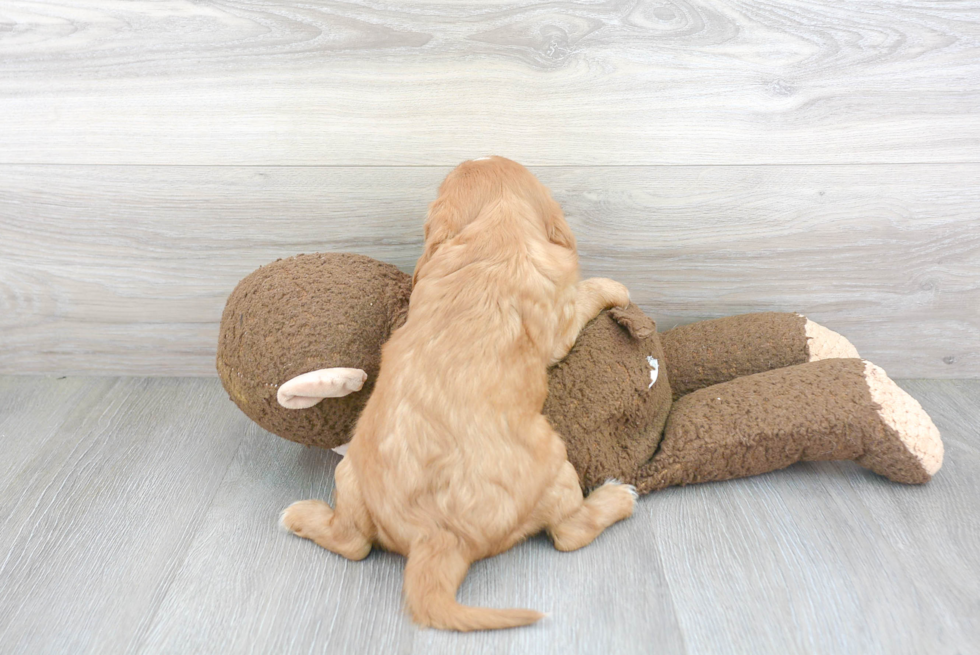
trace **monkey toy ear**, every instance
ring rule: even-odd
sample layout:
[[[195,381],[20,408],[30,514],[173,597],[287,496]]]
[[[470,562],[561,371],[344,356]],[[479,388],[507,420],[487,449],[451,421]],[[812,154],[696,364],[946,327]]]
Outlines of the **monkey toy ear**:
[[[404,320],[411,295],[411,277],[394,266],[365,256],[346,253],[320,253],[295,256],[267,264],[245,277],[231,293],[222,314],[215,362],[219,377],[231,400],[250,418],[271,433],[303,445],[332,448],[347,441],[372,391],[380,367],[381,347]]]
[[[642,312],[640,308],[633,303],[626,307],[614,307],[609,310],[609,315],[635,339],[647,339],[656,333],[656,323]]]
[[[325,398],[339,398],[360,390],[367,378],[367,373],[361,369],[336,367],[311,371],[295,377],[280,385],[277,392],[277,399],[280,405],[289,409],[302,409],[314,406]]]

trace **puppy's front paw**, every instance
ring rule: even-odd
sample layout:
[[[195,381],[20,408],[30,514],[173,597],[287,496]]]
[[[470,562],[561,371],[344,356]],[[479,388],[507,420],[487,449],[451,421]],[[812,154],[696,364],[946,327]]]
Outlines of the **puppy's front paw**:
[[[599,278],[602,284],[601,292],[604,300],[606,308],[617,307],[625,308],[629,306],[631,300],[629,291],[626,286],[621,283],[611,279],[603,278]]]
[[[293,503],[283,511],[280,517],[280,523],[283,528],[303,538],[314,539],[333,516],[333,510],[328,504],[320,500],[305,500]]]

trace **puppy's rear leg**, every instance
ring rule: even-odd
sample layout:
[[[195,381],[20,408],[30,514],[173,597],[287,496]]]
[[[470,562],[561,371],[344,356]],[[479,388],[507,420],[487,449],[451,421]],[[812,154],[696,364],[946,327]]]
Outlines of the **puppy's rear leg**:
[[[352,560],[360,560],[366,557],[371,549],[371,542],[364,529],[371,524],[349,461],[345,459],[339,463],[336,469],[336,511],[321,500],[307,500],[294,503],[284,510],[281,516],[281,524],[287,529],[299,536],[313,541],[325,548]]]
[[[565,462],[554,484],[558,493],[553,522],[546,527],[557,549],[563,551],[576,550],[589,544],[608,526],[631,515],[637,495],[634,487],[611,480],[592,492],[587,498],[583,498],[577,475],[573,467],[569,462]]]

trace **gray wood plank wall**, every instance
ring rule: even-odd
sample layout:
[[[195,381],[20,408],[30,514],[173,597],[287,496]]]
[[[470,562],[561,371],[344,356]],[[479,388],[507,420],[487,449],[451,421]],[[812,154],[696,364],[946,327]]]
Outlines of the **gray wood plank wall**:
[[[748,311],[802,311],[852,339],[864,355],[896,377],[978,377],[980,361],[980,1],[841,3],[832,0],[761,2],[489,2],[337,3],[47,2],[5,1],[0,14],[0,373],[210,374],[222,301],[242,276],[274,258],[310,251],[358,251],[410,269],[421,248],[421,220],[443,174],[462,159],[496,152],[527,164],[555,191],[579,237],[584,272],[621,278],[661,327]]]

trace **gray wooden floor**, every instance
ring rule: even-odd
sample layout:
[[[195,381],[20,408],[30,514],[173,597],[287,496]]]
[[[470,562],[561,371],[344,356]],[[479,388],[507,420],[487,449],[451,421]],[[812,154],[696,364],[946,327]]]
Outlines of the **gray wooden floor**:
[[[464,636],[414,628],[400,606],[402,559],[379,551],[354,564],[277,529],[277,513],[294,499],[331,496],[336,455],[294,445],[258,429],[231,404],[216,379],[0,377],[0,652],[7,653],[548,653],[976,653],[980,642],[980,381],[922,380],[900,382],[929,411],[945,437],[947,463],[937,477],[923,488],[894,485],[849,463],[809,464],[746,480],[671,489],[642,498],[633,518],[610,529],[594,544],[576,553],[557,553],[543,537],[536,538],[499,557],[475,565],[460,592],[462,602],[490,606],[525,606],[552,613],[533,628]]]

